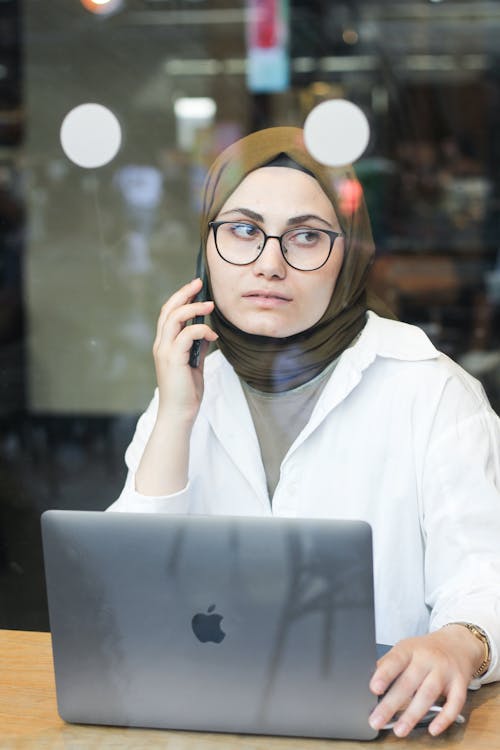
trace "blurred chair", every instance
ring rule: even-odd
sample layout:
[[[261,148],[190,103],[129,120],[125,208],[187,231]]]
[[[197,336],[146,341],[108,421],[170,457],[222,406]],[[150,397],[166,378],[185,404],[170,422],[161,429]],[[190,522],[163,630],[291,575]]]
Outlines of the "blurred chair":
[[[372,270],[371,283],[373,289],[399,318],[405,302],[428,311],[431,318],[435,316],[440,317],[439,309],[444,305],[457,303],[461,287],[461,282],[455,261],[450,257],[426,254],[417,256],[412,255],[392,254],[377,258]]]

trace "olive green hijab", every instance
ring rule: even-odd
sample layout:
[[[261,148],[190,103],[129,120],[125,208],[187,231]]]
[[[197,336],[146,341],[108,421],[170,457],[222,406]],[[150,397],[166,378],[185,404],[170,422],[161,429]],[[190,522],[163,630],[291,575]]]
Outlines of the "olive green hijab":
[[[276,338],[249,334],[233,326],[217,308],[217,301],[211,320],[212,326],[219,336],[218,346],[239,376],[254,388],[268,392],[281,392],[298,386],[312,379],[347,348],[365,325],[368,306],[385,316],[388,312],[380,301],[368,304],[366,286],[368,273],[374,257],[374,246],[369,219],[360,185],[351,167],[333,168],[327,167],[314,160],[305,147],[302,129],[293,127],[276,127],[255,132],[231,145],[218,156],[208,173],[205,186],[201,222],[201,240],[204,254],[210,229],[207,222],[214,220],[229,196],[249,173],[269,164],[283,153],[315,177],[330,200],[345,234],[345,251],[343,264],[330,303],[320,320],[308,329],[286,338]],[[209,281],[210,299],[212,294]]]

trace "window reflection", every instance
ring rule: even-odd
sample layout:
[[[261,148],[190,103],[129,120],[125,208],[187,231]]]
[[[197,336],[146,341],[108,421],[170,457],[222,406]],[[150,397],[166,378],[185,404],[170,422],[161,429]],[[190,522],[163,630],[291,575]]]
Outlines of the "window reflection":
[[[0,625],[6,627],[47,627],[37,526],[40,512],[50,506],[96,509],[107,507],[123,483],[122,455],[138,414],[147,403],[154,381],[150,351],[157,312],[163,301],[193,274],[197,247],[200,188],[208,165],[220,150],[252,129],[274,125],[302,125],[309,112],[322,101],[344,98],[357,104],[370,118],[371,141],[355,167],[370,210],[377,248],[373,279],[378,292],[402,319],[422,325],[435,343],[481,379],[496,410],[500,410],[500,304],[499,203],[500,61],[496,50],[500,21],[500,10],[487,2],[464,3],[340,2],[289,0],[287,43],[290,86],[273,92],[248,89],[246,7],[242,0],[131,0],[113,5],[113,13],[96,12],[81,0],[24,1],[22,25],[18,0],[0,3],[0,209],[1,213],[0,318],[0,466],[2,493],[0,536]],[[115,158],[103,166],[83,170],[67,158],[59,142],[59,127],[67,112],[85,102],[99,102],[117,114],[124,136]],[[209,114],[189,123],[175,112],[180,100],[214,102]]]

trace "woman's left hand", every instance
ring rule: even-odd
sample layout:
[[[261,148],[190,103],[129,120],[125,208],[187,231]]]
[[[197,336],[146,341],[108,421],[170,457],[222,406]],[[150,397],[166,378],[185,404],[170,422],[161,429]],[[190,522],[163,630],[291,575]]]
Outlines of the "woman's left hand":
[[[453,624],[427,635],[402,640],[378,661],[376,670],[370,682],[370,689],[378,696],[384,696],[370,716],[370,725],[376,729],[380,729],[393,718],[396,713],[400,713],[393,730],[397,736],[403,737],[407,735],[440,697],[446,698],[442,710],[429,725],[429,733],[437,736],[455,721],[465,702],[467,688],[483,657],[483,649],[479,640],[462,625]]]

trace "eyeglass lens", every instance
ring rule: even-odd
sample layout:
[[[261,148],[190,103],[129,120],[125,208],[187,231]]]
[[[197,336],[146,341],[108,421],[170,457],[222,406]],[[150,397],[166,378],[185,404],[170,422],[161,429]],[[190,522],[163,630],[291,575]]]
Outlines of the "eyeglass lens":
[[[292,266],[300,270],[312,270],[324,264],[331,250],[332,242],[330,235],[324,231],[316,228],[303,227],[292,229],[281,235],[281,247],[286,260]],[[225,222],[218,225],[216,233],[216,240],[218,251],[225,260],[231,263],[244,265],[253,262],[260,254],[266,241],[266,234],[259,228],[254,225],[242,222]]]

